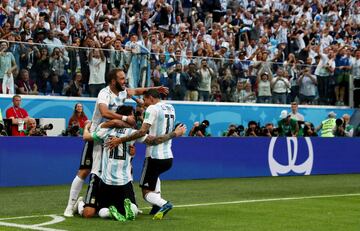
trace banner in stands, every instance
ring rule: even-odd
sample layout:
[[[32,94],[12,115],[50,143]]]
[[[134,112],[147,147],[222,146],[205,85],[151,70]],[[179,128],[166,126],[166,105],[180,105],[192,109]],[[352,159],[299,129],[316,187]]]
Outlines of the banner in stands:
[[[173,139],[174,164],[172,168],[162,176],[162,180],[173,180],[219,178],[250,177],[296,175],[335,174],[341,174],[360,173],[360,157],[358,151],[360,147],[359,138],[262,138],[237,138],[233,137],[225,138],[214,137],[204,138],[196,138],[184,137]],[[83,144],[82,138],[72,137],[0,137],[0,187],[20,186],[70,184],[78,171]],[[144,157],[145,146],[137,143],[136,154],[133,163],[135,181],[139,180]]]
[[[190,130],[194,122],[198,121],[200,122],[206,119],[210,121],[210,126],[207,131],[213,136],[221,136],[224,131],[228,128],[229,124],[243,125],[247,127],[248,122],[252,120],[263,126],[267,123],[271,122],[276,125],[282,110],[288,110],[290,113],[290,105],[238,104],[240,103],[212,103],[192,102],[166,101],[174,105],[176,112],[177,122],[185,123]],[[75,104],[79,102],[83,104],[84,112],[91,119],[96,100],[95,98],[58,97],[32,96],[23,96],[22,107],[26,109],[31,117],[38,118],[65,118],[67,123],[73,112]],[[352,115],[354,110],[346,107],[306,106],[299,106],[299,112],[304,115],[306,121],[312,122],[317,127],[327,116],[328,112],[333,111],[340,117],[346,113]],[[12,106],[11,96],[0,95],[0,106],[4,115],[7,108]],[[129,105],[135,101],[128,100]]]

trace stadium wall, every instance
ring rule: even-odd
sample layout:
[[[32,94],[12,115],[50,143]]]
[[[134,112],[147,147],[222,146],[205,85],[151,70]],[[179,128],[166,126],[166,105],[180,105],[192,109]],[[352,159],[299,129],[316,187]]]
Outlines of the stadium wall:
[[[190,130],[196,120],[202,122],[205,118],[210,121],[210,126],[207,130],[214,136],[221,136],[228,126],[232,123],[239,125],[241,124],[247,127],[248,122],[252,120],[259,122],[261,126],[269,122],[277,124],[281,111],[285,109],[290,111],[290,105],[258,104],[222,103],[187,102],[175,101],[166,101],[174,105],[177,117],[177,122],[185,123]],[[22,107],[26,109],[31,117],[38,118],[65,118],[67,123],[73,112],[75,104],[79,102],[83,104],[84,112],[91,119],[96,99],[92,98],[64,97],[32,96],[22,96]],[[327,117],[328,112],[333,111],[340,117],[345,113],[352,115],[355,110],[347,107],[321,106],[306,106],[300,105],[299,112],[303,114],[306,121],[312,122],[315,126],[319,125],[321,121]],[[0,107],[5,115],[6,109],[12,106],[12,101],[11,96],[0,94]],[[127,103],[134,104],[134,101],[128,99]]]
[[[162,176],[162,179],[171,180],[245,177],[296,175],[339,174],[360,173],[360,158],[359,154],[360,146],[359,138],[247,138],[222,138],[218,137],[200,138],[183,137],[173,140],[173,151],[175,156],[173,168]],[[0,187],[44,185],[70,184],[78,169],[83,145],[82,139],[77,137],[0,137]],[[133,162],[135,180],[139,181],[144,155],[144,145],[140,144],[137,148],[137,154]]]

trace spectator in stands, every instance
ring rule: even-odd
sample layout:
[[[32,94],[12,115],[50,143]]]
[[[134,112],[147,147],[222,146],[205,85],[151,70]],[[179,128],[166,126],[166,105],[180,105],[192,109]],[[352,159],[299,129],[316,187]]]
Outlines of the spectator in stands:
[[[0,82],[2,87],[2,91],[0,91],[4,94],[14,94],[15,92],[14,79],[13,74],[17,67],[16,64],[14,56],[11,52],[7,52],[9,47],[8,42],[4,41],[3,40],[0,44],[0,64],[1,62],[0,71]]]
[[[122,43],[120,39],[116,39],[114,43],[114,50],[111,51],[110,58],[110,64],[112,69],[117,68],[124,69],[122,70],[127,70],[125,59],[126,58],[125,55],[124,50],[122,47]]]
[[[294,119],[292,119],[290,114],[285,110],[283,110],[282,112],[281,110],[280,120],[278,121],[278,125],[277,127],[279,131],[279,136],[295,137],[298,136],[299,131],[299,127],[298,122]]]
[[[73,76],[78,72],[81,72],[82,76],[84,82],[82,83],[86,84],[88,83],[89,75],[89,67],[88,63],[87,50],[79,47],[83,44],[81,44],[81,39],[77,37],[76,36],[73,40],[72,47],[68,47],[67,52],[68,50],[69,63],[69,67],[70,73],[67,73]]]
[[[272,92],[272,97],[273,103],[278,104],[285,104],[286,102],[286,98],[288,89],[290,88],[290,84],[287,78],[285,77],[284,76],[284,72],[283,70],[279,68],[276,75],[272,80],[271,82]]]
[[[50,73],[50,58],[48,50],[46,47],[42,47],[39,51],[35,53],[35,57],[33,65],[31,69],[30,76],[31,79],[35,81],[38,86],[39,90],[41,85],[43,89],[45,84],[46,86],[46,81],[42,83],[43,76],[46,75],[48,76]]]
[[[15,61],[18,70],[19,68],[20,70],[20,60],[21,46],[17,41],[21,39],[20,35],[17,32],[13,32],[8,36],[9,46],[8,52],[10,52],[14,55]],[[15,70],[15,75],[17,74]]]
[[[55,36],[55,31],[50,30],[50,31],[47,32],[47,38],[42,41],[46,44],[47,44],[48,51],[51,55],[52,54],[54,49],[62,47],[62,43],[61,40],[56,37]],[[62,53],[64,52],[61,48]]]
[[[272,98],[271,91],[271,80],[267,72],[265,72],[260,75],[259,76],[257,80],[257,102],[260,103],[271,103],[271,96]]]
[[[197,72],[195,63],[191,62],[189,65],[188,78],[186,81],[187,81],[186,86],[185,100],[190,101],[198,101],[198,99],[199,95],[198,90],[200,79],[200,75],[198,71]]]
[[[244,93],[244,99],[243,103],[256,103],[256,96],[254,92],[252,90],[252,86],[250,82],[246,82],[245,84]]]
[[[80,103],[75,104],[75,105],[73,113],[69,120],[67,130],[69,131],[73,131],[74,134],[82,135],[85,124],[87,120],[88,122],[88,118],[85,114],[83,110],[83,105]]]
[[[335,62],[334,60],[335,56],[333,52],[333,51],[328,48],[327,47],[324,53],[320,50],[320,46],[317,46],[315,50],[320,58],[320,61],[317,66],[315,71],[315,75],[317,76],[318,85],[319,101],[320,104],[329,104],[331,103],[329,97],[331,93],[330,84],[330,80],[333,76],[333,74],[335,70]]]
[[[292,102],[296,100],[299,96],[299,85],[297,81],[298,75],[298,70],[297,65],[298,63],[294,54],[292,53],[291,52],[288,56],[288,58],[284,63],[284,72],[285,78],[287,75],[290,84],[290,88],[289,91],[290,91],[287,98],[287,102]]]
[[[0,36],[11,41],[18,40],[31,43],[19,45],[20,52],[13,52],[20,55],[20,61],[15,57],[19,69],[28,68],[32,80],[37,82],[39,87],[46,85],[39,82],[44,79],[36,66],[38,54],[35,46],[31,45],[32,41],[55,44],[59,47],[76,44],[77,46],[94,47],[95,42],[99,42],[104,49],[125,44],[125,51],[134,35],[139,37],[138,42],[153,52],[150,62],[155,59],[156,66],[160,56],[165,54],[165,60],[161,62],[161,72],[162,84],[166,85],[169,75],[175,68],[175,61],[179,61],[183,66],[183,71],[187,73],[187,65],[192,61],[201,68],[201,60],[206,58],[208,67],[212,68],[215,77],[220,76],[227,81],[219,82],[223,100],[230,100],[229,92],[239,78],[249,79],[255,91],[255,80],[258,75],[267,72],[270,79],[279,68],[285,71],[284,77],[289,77],[291,91],[287,95],[287,103],[296,100],[298,84],[295,65],[301,60],[306,64],[308,59],[315,64],[316,56],[320,57],[315,73],[318,78],[318,87],[321,104],[333,104],[337,95],[339,103],[346,100],[347,92],[346,90],[342,101],[342,89],[348,83],[344,81],[335,89],[334,72],[338,76],[340,69],[335,67],[335,54],[341,52],[338,47],[346,47],[346,53],[337,61],[348,59],[350,50],[359,46],[359,8],[359,1],[351,1],[345,5],[343,0],[331,3],[324,1],[317,1],[311,4],[301,5],[299,1],[268,1],[262,4],[251,1],[204,1],[174,1],[169,4],[162,1],[134,1],[124,4],[118,1],[105,1],[103,5],[97,1],[86,2],[36,1],[27,0],[15,4],[2,1],[4,19],[1,24]],[[73,76],[80,68],[85,85],[89,82],[89,71],[87,57],[88,50],[82,49],[77,52],[69,52],[74,48],[67,48],[70,60],[69,67],[64,66],[65,76],[61,73],[57,73],[65,84],[70,81],[69,76]],[[115,61],[111,61],[110,51],[105,51],[106,71]],[[226,85],[229,81],[225,76],[229,69],[234,77],[233,86]],[[178,59],[169,57],[177,50],[182,51]],[[113,44],[112,37],[120,40],[119,44]],[[123,59],[125,67],[129,65],[129,60]],[[348,66],[353,66],[353,57],[352,59]],[[237,57],[234,62],[228,58]],[[19,37],[14,32],[21,32]],[[358,107],[359,102],[354,97]],[[336,66],[340,67],[338,61]]]
[[[49,78],[50,78],[46,93],[47,95],[58,96],[62,95],[63,89],[63,83],[59,77],[56,73],[52,73]]]
[[[72,81],[70,81],[70,84],[66,87],[65,87],[64,91],[66,96],[74,96],[81,97],[83,92],[83,89],[82,74],[79,72],[75,74]]]
[[[179,100],[183,101],[185,97],[186,90],[186,86],[188,77],[187,73],[183,72],[181,63],[177,63],[175,67],[175,71],[170,74],[169,77],[170,85],[169,83],[170,89],[170,96],[172,100]]]
[[[59,85],[60,83],[62,88],[64,83],[68,84],[69,80],[66,72],[65,71],[65,66],[68,64],[69,60],[69,59],[61,49],[57,47],[55,47],[52,52],[49,61],[50,65],[50,69],[52,73],[52,76],[57,76],[59,80]]]
[[[211,86],[211,90],[209,98],[209,101],[214,102],[222,102],[222,93],[221,95],[220,85],[218,83],[214,82]]]
[[[97,96],[101,89],[105,87],[105,76],[106,60],[102,50],[98,49],[94,49],[89,52],[89,66],[90,72],[89,83],[89,87],[90,97],[97,97]]]
[[[245,100],[245,92],[244,87],[245,89],[244,82],[240,81],[238,81],[236,86],[235,90],[232,95],[232,102],[244,102]]]
[[[301,104],[313,104],[315,97],[316,97],[317,87],[318,82],[317,81],[317,76],[312,74],[310,68],[311,67],[305,67],[304,70],[300,71],[299,76],[300,77],[296,80],[300,88],[299,93],[299,99]]]
[[[24,130],[25,132],[27,121],[28,123],[29,116],[26,110],[20,107],[21,103],[21,96],[19,95],[14,95],[12,98],[13,106],[7,109],[6,114],[6,118],[12,120],[11,129],[11,135],[14,136],[25,136]]]
[[[335,80],[336,82],[335,89],[336,105],[341,105],[339,106],[345,105],[344,102],[344,97],[346,92],[348,92],[349,81],[350,75],[351,66],[350,61],[350,57],[347,56],[347,46],[342,46],[344,47],[340,47],[335,59],[335,64],[336,66],[334,74]]]
[[[19,78],[16,84],[18,89],[18,93],[24,95],[38,95],[38,88],[36,84],[33,80],[30,79],[29,75],[29,71],[25,69],[21,69],[19,74]]]
[[[351,58],[351,74],[354,80],[354,89],[355,87],[354,94],[354,106],[356,107],[360,107],[360,49],[359,49],[355,51],[355,53],[354,57]]]
[[[212,77],[214,74],[213,70],[209,67],[208,68],[207,62],[204,58],[201,62],[201,67],[199,71],[200,77],[199,85],[198,89],[199,95],[199,101],[209,101],[209,99],[211,88]]]

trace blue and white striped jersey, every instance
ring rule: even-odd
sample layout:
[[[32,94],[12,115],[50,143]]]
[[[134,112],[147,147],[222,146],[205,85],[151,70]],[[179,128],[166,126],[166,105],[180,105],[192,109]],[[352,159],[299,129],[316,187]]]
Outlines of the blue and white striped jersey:
[[[133,177],[131,172],[132,168],[131,162],[131,158],[129,151],[129,145],[134,143],[135,141],[140,142],[144,142],[147,136],[147,135],[136,140],[120,144],[117,148],[110,150],[104,146],[103,152],[100,178],[101,178],[103,182],[109,185],[115,185],[117,186],[124,185],[133,180]],[[96,132],[93,132],[92,135],[94,141],[105,141],[107,138],[115,136],[118,137],[126,137],[137,131],[135,129],[129,128],[100,128],[100,125]]]
[[[123,105],[127,97],[127,92],[126,90],[119,92],[118,96],[111,91],[109,86],[107,86],[100,91],[98,96],[97,99],[92,119],[92,123],[90,129],[91,132],[95,131],[95,130],[99,124],[107,120],[107,119],[103,118],[101,115],[99,108],[99,104],[103,104],[107,105],[108,109],[111,111],[115,112],[118,106],[119,106]]]
[[[156,137],[172,132],[174,128],[175,114],[175,108],[171,105],[160,102],[154,105],[150,105],[146,110],[143,123],[146,123],[151,125],[149,132],[149,135]],[[150,157],[154,159],[164,159],[173,158],[173,154],[171,149],[172,139],[160,144],[152,146],[146,146],[146,157]]]

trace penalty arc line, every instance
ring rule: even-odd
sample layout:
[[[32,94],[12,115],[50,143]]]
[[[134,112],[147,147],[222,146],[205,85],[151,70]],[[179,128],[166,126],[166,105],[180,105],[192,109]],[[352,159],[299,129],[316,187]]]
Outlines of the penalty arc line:
[[[31,230],[48,231],[65,231],[67,230],[55,229],[43,227],[42,226],[54,224],[59,223],[65,220],[66,219],[62,217],[57,215],[42,215],[38,216],[26,216],[14,218],[11,219],[21,219],[35,217],[49,216],[50,217],[54,219],[50,221],[38,224],[28,225],[23,224],[9,223],[0,221],[0,226],[12,227]],[[1,219],[4,220],[11,220],[9,219]]]

